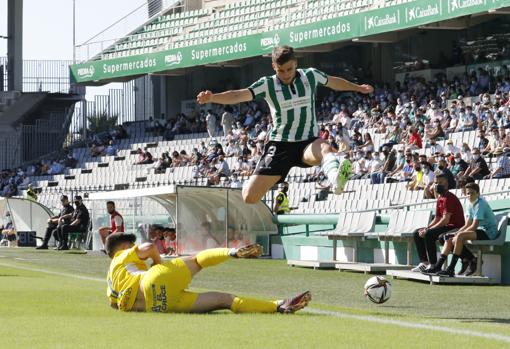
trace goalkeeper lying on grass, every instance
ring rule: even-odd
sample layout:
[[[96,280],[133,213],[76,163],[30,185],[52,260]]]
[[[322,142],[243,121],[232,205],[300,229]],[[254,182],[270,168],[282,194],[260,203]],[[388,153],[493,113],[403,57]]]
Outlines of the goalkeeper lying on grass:
[[[204,313],[216,310],[228,309],[236,313],[293,313],[305,307],[311,299],[311,292],[305,292],[292,298],[280,301],[271,301],[240,297],[227,293],[215,292],[195,293],[187,290],[193,276],[204,268],[213,266],[232,258],[256,258],[262,254],[262,247],[257,244],[250,245],[236,249],[220,248],[204,250],[194,256],[184,257],[162,262],[156,246],[151,243],[135,245],[136,237],[132,234],[114,234],[109,236],[106,241],[106,251],[112,260],[109,270],[107,279],[108,283],[107,294],[112,307],[124,311]],[[144,261],[149,258],[154,262],[148,269]]]

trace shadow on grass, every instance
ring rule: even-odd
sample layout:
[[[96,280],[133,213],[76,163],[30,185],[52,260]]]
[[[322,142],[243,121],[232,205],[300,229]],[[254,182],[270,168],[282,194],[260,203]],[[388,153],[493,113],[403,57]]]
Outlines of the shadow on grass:
[[[441,319],[450,320],[456,320],[460,322],[469,323],[489,323],[506,324],[510,324],[510,318],[443,318]]]
[[[21,275],[15,274],[0,274],[0,277],[18,277]]]

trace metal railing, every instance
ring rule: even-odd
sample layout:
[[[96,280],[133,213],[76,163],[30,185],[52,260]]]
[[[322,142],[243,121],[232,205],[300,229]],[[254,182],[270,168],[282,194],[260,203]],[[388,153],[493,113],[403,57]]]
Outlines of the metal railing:
[[[146,0],[142,4],[111,24],[101,31],[82,43],[75,46],[75,54],[78,63],[92,59],[120,39],[142,27],[147,22],[151,19],[156,17],[162,13],[167,12],[171,7],[175,7],[176,11],[184,8],[180,1],[176,0]]]
[[[71,89],[69,71],[69,65],[72,64],[72,60],[23,60],[23,73],[22,84],[23,92],[36,92],[69,93]],[[0,91],[7,91],[8,77],[7,65],[8,61],[7,57],[0,57]]]

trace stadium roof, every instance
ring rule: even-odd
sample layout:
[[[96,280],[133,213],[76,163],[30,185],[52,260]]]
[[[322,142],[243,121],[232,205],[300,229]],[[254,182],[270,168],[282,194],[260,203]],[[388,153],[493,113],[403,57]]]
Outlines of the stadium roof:
[[[498,13],[505,7],[510,6],[510,0],[419,0],[408,2],[398,0],[390,2],[390,6],[374,9],[372,5],[362,7],[373,2],[364,1],[353,2],[361,4],[360,8],[356,8],[345,11],[338,11],[334,1],[329,8],[333,11],[326,13],[318,11],[318,17],[305,13],[306,18],[298,17],[289,24],[276,26],[281,28],[274,31],[275,26],[260,27],[254,34],[214,41],[217,37],[206,31],[197,30],[194,34],[207,35],[206,43],[197,44],[199,40],[188,40],[176,43],[175,47],[168,49],[170,39],[165,36],[167,22],[169,26],[173,20],[163,14],[152,20],[144,28],[150,31],[152,36],[160,32],[164,36],[141,41],[146,47],[131,49],[126,41],[136,36],[130,35],[103,52],[108,59],[93,60],[70,66],[72,82],[90,85],[129,80],[141,75],[154,73],[163,74],[184,68],[244,59],[268,54],[275,45],[289,44],[296,48],[302,48],[344,41],[377,41],[377,36],[385,33],[417,27],[436,29],[461,29],[467,26],[465,22],[458,23],[452,20],[463,16]],[[200,25],[204,20],[182,22],[189,26]],[[204,10],[193,13],[207,19],[208,12]],[[142,39],[146,33],[138,31]],[[293,1],[292,5],[297,6],[299,2]],[[218,39],[226,36],[218,35]],[[183,32],[182,36],[189,35]],[[114,51],[117,46],[119,51]]]

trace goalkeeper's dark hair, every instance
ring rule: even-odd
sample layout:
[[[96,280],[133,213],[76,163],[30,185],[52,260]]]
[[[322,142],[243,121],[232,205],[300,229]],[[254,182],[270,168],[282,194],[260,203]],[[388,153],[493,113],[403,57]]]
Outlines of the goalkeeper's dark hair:
[[[117,250],[120,245],[126,242],[129,242],[134,244],[136,241],[136,236],[133,234],[119,233],[121,234],[113,234],[109,235],[106,239],[105,245],[105,249],[107,253],[110,258],[113,258]]]

